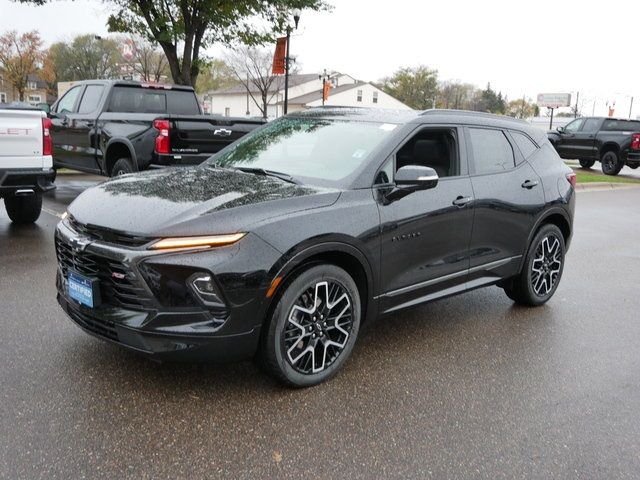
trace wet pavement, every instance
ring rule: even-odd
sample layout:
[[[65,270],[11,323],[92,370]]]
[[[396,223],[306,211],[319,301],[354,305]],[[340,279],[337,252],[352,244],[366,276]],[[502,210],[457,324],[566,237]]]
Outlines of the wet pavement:
[[[437,478],[638,478],[640,465],[640,305],[640,188],[579,193],[574,237],[560,288],[548,305],[535,309],[515,307],[497,287],[486,288],[390,316],[366,331],[342,372],[329,383],[307,390],[284,390],[251,363],[220,365],[156,364],[86,335],[66,318],[55,302],[53,231],[65,204],[95,179],[72,175],[61,177],[56,195],[45,200],[45,211],[35,226],[15,228],[0,209],[0,365],[0,478]]]

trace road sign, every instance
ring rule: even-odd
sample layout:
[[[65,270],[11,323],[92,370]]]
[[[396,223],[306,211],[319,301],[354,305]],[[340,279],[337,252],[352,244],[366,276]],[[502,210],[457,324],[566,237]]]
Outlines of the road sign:
[[[571,93],[544,93],[542,94],[538,94],[537,99],[537,105],[540,107],[557,108],[570,106],[571,102]]]

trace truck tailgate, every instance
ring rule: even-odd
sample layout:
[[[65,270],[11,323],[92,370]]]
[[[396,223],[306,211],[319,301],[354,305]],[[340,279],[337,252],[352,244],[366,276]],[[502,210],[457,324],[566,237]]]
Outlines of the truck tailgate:
[[[0,110],[0,168],[45,168],[43,154],[43,133],[42,120],[44,113],[40,111],[22,110]]]
[[[211,154],[215,153],[256,128],[264,124],[262,120],[238,118],[221,118],[202,116],[200,117],[172,117],[171,120],[176,129],[172,129],[171,146],[172,153],[178,154],[182,153],[187,154]]]

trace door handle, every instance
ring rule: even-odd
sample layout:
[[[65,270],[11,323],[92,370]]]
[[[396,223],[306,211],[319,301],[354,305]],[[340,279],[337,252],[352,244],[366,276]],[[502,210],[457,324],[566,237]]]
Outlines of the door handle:
[[[473,199],[472,197],[468,197],[458,196],[452,203],[453,205],[458,207],[461,208],[465,206],[470,203]]]
[[[531,189],[535,187],[540,183],[537,181],[526,180],[521,186],[523,187],[521,188]]]

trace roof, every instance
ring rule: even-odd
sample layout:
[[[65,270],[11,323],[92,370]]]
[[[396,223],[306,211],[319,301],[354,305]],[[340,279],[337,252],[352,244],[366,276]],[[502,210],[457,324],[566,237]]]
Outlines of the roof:
[[[511,117],[480,112],[460,110],[440,110],[436,109],[423,111],[413,110],[394,110],[360,107],[338,107],[326,106],[313,108],[292,113],[288,116],[308,118],[323,118],[339,120],[362,121],[398,124],[444,124],[473,125],[512,129],[524,131],[535,140],[542,143],[546,138],[546,133],[525,121]]]
[[[137,87],[144,87],[162,89],[182,90],[191,91],[195,90],[191,86],[172,84],[167,84],[151,82],[147,82],[128,80],[106,79],[92,79],[90,80],[81,80],[68,82],[72,86],[88,84],[115,85]]]
[[[289,88],[293,87],[315,80],[319,80],[319,75],[316,73],[312,74],[293,74],[289,76]],[[205,93],[210,94],[245,94],[247,91],[246,87],[244,83],[239,83],[233,86],[216,90],[212,90]],[[285,81],[284,76],[279,76],[274,79],[270,89],[270,93],[284,89],[284,83]],[[250,84],[250,88],[252,92],[257,92],[258,90],[254,85]]]
[[[321,89],[296,97],[289,99],[289,104],[304,105],[322,99],[323,94],[322,89]],[[331,89],[330,95],[333,95],[359,87],[368,84],[365,82],[360,81],[350,84],[345,84]],[[278,102],[281,104],[284,102]]]

